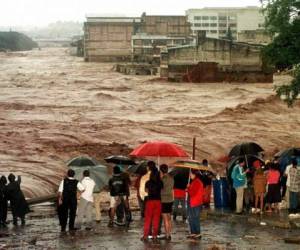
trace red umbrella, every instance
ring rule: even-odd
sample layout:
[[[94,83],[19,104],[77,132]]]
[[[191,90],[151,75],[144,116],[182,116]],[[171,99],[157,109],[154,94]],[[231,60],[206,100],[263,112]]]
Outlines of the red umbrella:
[[[171,143],[163,141],[151,141],[153,142],[148,142],[143,144],[139,146],[130,153],[130,156],[141,157],[151,156],[160,157],[188,157],[188,154],[181,148],[178,145]]]

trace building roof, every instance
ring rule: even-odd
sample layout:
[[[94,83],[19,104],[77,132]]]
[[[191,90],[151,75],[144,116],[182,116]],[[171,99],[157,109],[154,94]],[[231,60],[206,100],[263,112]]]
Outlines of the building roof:
[[[265,46],[261,44],[255,44],[243,42],[231,41],[227,39],[214,38],[210,37],[206,37],[205,39],[210,40],[217,40],[221,41],[230,42],[234,45],[238,45],[251,47],[254,48],[259,49]],[[189,45],[182,45],[174,47],[167,48],[169,49],[167,50],[172,50],[179,49],[195,47],[197,45],[193,45],[187,44]]]
[[[124,23],[129,22],[141,22],[141,18],[139,17],[123,17],[119,16],[115,17],[101,16],[99,16],[95,14],[88,14],[90,15],[86,15],[87,22],[120,22]]]
[[[159,35],[149,35],[145,33],[138,33],[134,35],[132,35],[132,39],[135,40],[133,39],[144,40],[161,40],[159,39],[164,40],[168,40],[185,39],[188,37],[184,36],[175,36]]]
[[[218,11],[225,11],[223,10],[227,11],[230,10],[234,11],[245,10],[261,10],[262,8],[258,6],[248,6],[244,7],[212,7],[196,8],[198,9],[194,8],[186,10],[186,12],[201,11],[209,10]]]

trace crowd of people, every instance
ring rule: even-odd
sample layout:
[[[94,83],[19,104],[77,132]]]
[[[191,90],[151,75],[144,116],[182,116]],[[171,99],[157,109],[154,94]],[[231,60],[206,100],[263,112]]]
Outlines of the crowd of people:
[[[149,161],[145,172],[140,174],[135,183],[137,191],[137,199],[140,209],[140,213],[141,217],[144,221],[142,241],[148,241],[149,237],[155,241],[162,238],[162,226],[165,232],[164,239],[170,242],[172,233],[172,214],[174,220],[181,214],[183,222],[187,220],[189,225],[190,233],[187,237],[197,240],[201,238],[200,215],[201,207],[205,198],[205,188],[199,171],[191,170],[188,178],[191,180],[184,185],[176,185],[173,177],[169,173],[169,167],[165,163],[157,167],[154,161]],[[70,231],[79,230],[84,223],[86,230],[90,230],[92,227],[93,191],[95,187],[95,183],[89,176],[89,171],[85,170],[81,181],[74,179],[75,172],[69,168],[66,178],[59,185],[59,194],[58,211],[60,224],[62,233],[66,231],[67,223]],[[109,218],[108,227],[113,227],[119,220],[124,218],[124,226],[128,228],[132,219],[129,202],[131,180],[129,174],[117,165],[113,169],[113,174],[108,183],[108,190],[110,195]],[[114,219],[117,214],[117,221]],[[77,218],[75,224],[76,212]]]
[[[186,237],[195,240],[201,239],[200,213],[202,208],[210,204],[212,180],[213,176],[205,172],[192,169],[187,170],[185,178],[181,175],[170,175],[168,165],[164,164],[158,166],[152,161],[148,161],[146,169],[138,174],[134,186],[137,191],[137,199],[140,210],[140,215],[144,223],[141,241],[148,241],[151,237],[155,242],[162,237],[162,227],[165,233],[164,239],[170,242],[172,235],[172,217],[175,222],[181,216],[183,222],[188,222],[190,234]],[[291,164],[286,167],[284,172],[280,171],[279,163],[276,158],[271,162],[254,161],[249,168],[247,159],[241,158],[234,165],[228,178],[235,196],[234,200],[236,213],[240,214],[248,210],[254,213],[261,213],[279,212],[279,204],[282,200],[286,201],[290,217],[297,216],[300,187],[300,169],[296,159],[292,159]],[[96,213],[96,222],[100,222],[101,217],[100,200],[100,192],[95,182],[90,176],[89,170],[84,170],[80,181],[74,178],[75,174],[74,170],[68,169],[66,177],[61,181],[58,191],[58,215],[62,233],[66,231],[67,225],[70,232],[77,230],[84,226],[87,231],[93,229],[93,213]],[[110,196],[109,209],[109,220],[108,227],[114,227],[115,223],[129,228],[132,218],[129,201],[131,181],[130,175],[120,166],[116,165],[113,169],[113,176],[109,179],[107,190]],[[30,210],[20,186],[21,178],[9,173],[8,180],[4,175],[0,179],[0,227],[6,227],[7,221],[8,200],[12,211],[13,223],[16,227],[20,218],[21,225],[25,225],[25,216]],[[207,160],[202,161],[203,166],[208,166]]]
[[[148,161],[146,171],[139,173],[134,185],[137,191],[137,199],[140,209],[140,215],[144,222],[142,241],[147,241],[151,237],[154,241],[162,238],[162,226],[165,232],[164,239],[170,241],[172,236],[172,215],[175,222],[181,214],[183,222],[188,222],[190,234],[186,237],[196,240],[201,239],[200,213],[202,208],[210,204],[211,189],[213,176],[205,174],[205,172],[191,169],[185,183],[180,175],[178,180],[176,175],[170,175],[168,166],[164,164],[158,166],[152,161]],[[298,206],[298,197],[300,190],[300,170],[297,166],[297,162],[294,158],[291,165],[286,167],[285,173],[281,173],[276,159],[271,162],[254,161],[250,168],[248,164],[243,158],[237,161],[232,170],[230,176],[235,196],[235,206],[237,214],[252,210],[252,213],[279,212],[279,204],[284,198],[287,202],[291,216],[296,214]],[[85,219],[87,231],[92,228],[93,191],[95,183],[89,176],[89,170],[83,172],[83,178],[80,182],[74,179],[74,171],[69,168],[67,176],[61,183],[59,188],[60,220],[61,230],[65,232],[68,218],[69,216],[69,230],[78,230]],[[132,218],[129,201],[131,180],[128,173],[117,165],[113,168],[113,175],[109,181],[108,188],[110,196],[109,221],[108,226],[113,228],[115,224],[129,227]],[[77,196],[80,192],[79,204],[77,209]],[[74,224],[76,214],[77,210],[77,228]],[[207,160],[203,160],[203,166],[208,165]],[[100,210],[97,204],[96,209]]]
[[[284,200],[289,211],[290,217],[297,216],[300,187],[300,169],[296,158],[292,159],[291,164],[285,167],[285,171],[281,172],[277,157],[272,161],[266,161],[265,164],[259,161],[254,161],[253,168],[244,167],[246,164],[245,159],[240,159],[234,167],[231,173],[232,185],[235,191],[236,197],[236,213],[241,213],[246,211],[253,207],[252,212],[262,214],[265,212],[269,213],[274,212],[279,212],[279,204]]]
[[[30,211],[24,195],[20,187],[21,181],[21,177],[19,176],[17,177],[12,173],[7,176],[1,176],[0,181],[0,227],[7,227],[8,221],[7,223],[8,203],[9,200],[10,204],[10,208],[12,213],[13,221],[13,226],[18,226],[18,220],[20,220],[23,227],[25,224],[25,218],[26,214]]]

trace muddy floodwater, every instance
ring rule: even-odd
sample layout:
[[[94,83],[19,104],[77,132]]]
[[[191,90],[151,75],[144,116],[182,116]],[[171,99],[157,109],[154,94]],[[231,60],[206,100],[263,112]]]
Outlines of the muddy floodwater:
[[[188,225],[179,219],[174,223],[172,239],[169,243],[163,240],[158,243],[154,243],[150,241],[147,244],[140,241],[143,224],[139,217],[138,213],[134,213],[134,219],[128,231],[121,227],[107,228],[108,218],[104,213],[100,223],[94,225],[93,231],[86,231],[83,229],[72,234],[68,232],[65,234],[61,234],[57,218],[53,216],[55,213],[54,209],[49,207],[34,207],[35,212],[29,214],[29,219],[26,226],[16,228],[9,224],[7,230],[0,230],[0,249],[7,249],[91,249],[104,250],[108,249],[123,250],[156,250],[160,249],[169,250],[184,250],[182,249],[195,250],[201,249],[210,250],[245,250],[252,249],[263,250],[267,249],[278,250],[284,249],[295,250],[299,249],[299,245],[287,244],[283,241],[285,237],[292,237],[299,236],[299,230],[291,230],[271,228],[267,226],[255,226],[244,223],[236,223],[220,221],[212,219],[206,219],[201,221],[202,233],[203,237],[201,241],[192,241],[187,239],[188,229]]]
[[[29,52],[17,53],[0,53],[0,160],[1,174],[6,174],[11,171],[23,177],[22,186],[28,197],[34,197],[54,192],[66,169],[65,162],[75,155],[88,154],[100,160],[111,154],[127,154],[133,148],[143,141],[157,139],[167,140],[182,145],[188,152],[192,151],[192,137],[197,136],[197,159],[207,158],[212,161],[229,151],[230,147],[241,141],[257,141],[269,155],[281,148],[300,144],[300,106],[298,102],[292,110],[274,96],[273,84],[240,84],[218,83],[214,84],[170,83],[153,76],[133,76],[123,75],[114,71],[114,65],[105,63],[86,63],[80,58],[69,56],[67,49],[44,49]],[[275,76],[275,83],[284,83],[290,80],[288,76]]]

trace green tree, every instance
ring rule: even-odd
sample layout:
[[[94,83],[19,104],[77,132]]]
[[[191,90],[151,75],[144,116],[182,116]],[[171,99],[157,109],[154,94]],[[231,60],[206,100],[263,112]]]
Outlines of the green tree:
[[[293,74],[294,78],[291,84],[277,87],[276,90],[278,96],[286,96],[285,100],[290,107],[293,104],[300,92],[300,71],[299,67],[300,61],[300,0],[261,0],[265,17],[265,25],[267,30],[273,37],[273,41],[263,49],[263,53],[269,62],[275,65],[276,68],[280,70],[289,69],[293,69]]]

